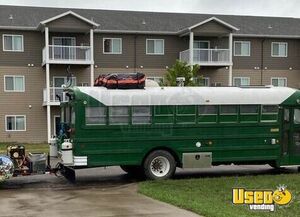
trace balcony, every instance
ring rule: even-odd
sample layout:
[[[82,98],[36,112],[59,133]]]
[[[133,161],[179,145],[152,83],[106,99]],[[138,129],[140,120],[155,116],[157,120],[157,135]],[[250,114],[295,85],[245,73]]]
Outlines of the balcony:
[[[180,61],[181,61],[193,64],[197,64],[201,66],[224,66],[231,65],[230,58],[230,50],[228,49],[193,49],[193,61],[190,61],[190,49],[188,49],[181,52],[180,53]]]
[[[68,101],[68,99],[65,92],[63,92],[63,88],[59,87],[50,87],[50,105],[59,106],[60,104],[60,102],[64,102]],[[47,90],[45,87],[43,90],[43,106],[46,106],[47,104]]]
[[[46,52],[46,47],[43,48],[42,56],[43,58],[43,65],[47,63],[52,64],[93,64],[93,61],[91,57],[91,47],[89,46],[71,46],[53,45],[49,45],[49,58],[47,61]]]

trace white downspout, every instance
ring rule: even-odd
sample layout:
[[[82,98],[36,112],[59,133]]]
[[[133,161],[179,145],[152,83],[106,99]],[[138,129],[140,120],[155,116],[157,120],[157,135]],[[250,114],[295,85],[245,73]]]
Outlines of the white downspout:
[[[45,42],[46,60],[46,84],[47,102],[47,135],[48,143],[50,143],[51,135],[51,115],[50,98],[50,73],[49,56],[49,31],[48,27],[45,27]]]
[[[189,63],[192,67],[194,64],[194,60],[193,62],[194,58],[194,54],[193,56],[194,52],[193,53],[194,49],[194,46],[193,48],[194,40],[194,33],[191,31],[189,35]]]
[[[232,72],[233,64],[232,59],[233,51],[232,53],[233,45],[233,35],[231,32],[229,35],[229,64],[230,62],[229,69],[228,85],[228,86],[232,86],[232,80],[233,80],[232,76]]]
[[[94,30],[92,29],[90,29],[90,56],[91,60],[90,71],[90,86],[93,86],[94,84],[94,79],[95,81],[94,76]]]

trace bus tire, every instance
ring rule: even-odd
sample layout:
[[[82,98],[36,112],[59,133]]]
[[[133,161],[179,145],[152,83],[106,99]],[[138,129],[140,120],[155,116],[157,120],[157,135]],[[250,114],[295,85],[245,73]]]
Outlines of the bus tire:
[[[154,180],[161,180],[170,178],[174,175],[176,168],[176,162],[173,156],[168,151],[162,150],[158,150],[151,152],[146,158],[143,165],[144,167],[144,172],[147,179]]]

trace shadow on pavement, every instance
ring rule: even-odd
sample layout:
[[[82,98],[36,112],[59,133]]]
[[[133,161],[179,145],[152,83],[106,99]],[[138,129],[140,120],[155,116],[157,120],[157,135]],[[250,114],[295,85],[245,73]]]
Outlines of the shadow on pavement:
[[[96,168],[77,170],[76,173],[76,184],[69,183],[63,176],[48,175],[50,174],[37,175],[18,177],[14,177],[6,181],[0,185],[0,189],[20,189],[45,188],[53,190],[68,189],[76,189],[96,187],[105,188],[119,187],[133,183],[137,183],[144,180],[141,178],[137,178],[129,175],[124,172],[118,167],[110,167],[106,168]],[[274,169],[267,165],[243,165],[239,166],[235,165],[222,165],[207,169],[183,170],[178,168],[175,175],[174,179],[204,178],[213,177],[236,176],[259,175],[264,175],[297,173],[297,168],[293,167],[283,168],[279,170]]]

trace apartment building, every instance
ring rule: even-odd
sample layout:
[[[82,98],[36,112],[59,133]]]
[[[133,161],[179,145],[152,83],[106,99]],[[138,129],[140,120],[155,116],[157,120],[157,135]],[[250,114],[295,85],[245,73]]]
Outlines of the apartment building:
[[[2,40],[0,44],[0,142],[47,142],[50,138],[58,133],[60,117],[59,108],[59,99],[65,99],[61,85],[67,82],[67,68],[73,74],[73,82],[80,86],[93,85],[94,78],[102,73],[123,72],[144,72],[149,79],[160,80],[169,68],[173,65],[177,59],[201,66],[199,74],[204,76],[204,85],[210,86],[267,85],[300,87],[300,19],[271,17],[237,16],[200,14],[167,13],[74,9],[9,6],[0,6],[0,33]]]

